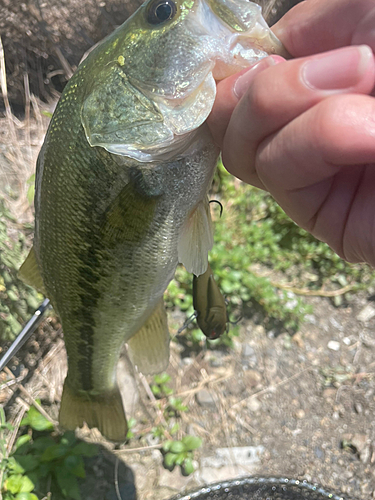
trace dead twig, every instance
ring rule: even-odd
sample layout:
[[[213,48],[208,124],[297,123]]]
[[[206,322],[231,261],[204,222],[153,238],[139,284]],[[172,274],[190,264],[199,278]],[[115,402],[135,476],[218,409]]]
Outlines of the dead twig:
[[[314,369],[312,367],[308,367],[293,375],[292,376],[285,379],[274,385],[269,386],[266,388],[256,392],[232,405],[231,410],[236,407],[238,406],[242,407],[243,406],[250,400],[255,397],[257,397],[266,393],[276,391],[276,389],[284,385],[285,385],[294,379],[300,377],[304,372],[309,371]]]
[[[309,296],[332,297],[336,297],[344,294],[356,288],[359,285],[353,284],[349,284],[342,288],[335,290],[326,290],[322,289],[318,290],[311,290],[303,288],[304,289],[297,288],[289,285],[271,281],[271,285],[277,288],[283,289],[291,292],[297,295]]]
[[[154,444],[156,445],[152,445],[143,447],[129,449],[119,450],[113,450],[112,454],[113,453],[114,453],[118,455],[135,453],[136,452],[141,452],[150,450],[155,449],[161,449],[163,445],[161,444]]]
[[[168,429],[168,425],[165,419],[162,411],[158,408],[157,403],[162,400],[157,400],[152,392],[150,387],[144,375],[140,372],[138,372],[138,375],[141,382],[146,392],[146,393],[153,404],[159,419],[159,422],[163,422],[165,434],[168,439],[172,439],[172,437],[169,433],[167,429]]]
[[[50,422],[56,427],[58,426],[58,422],[52,419],[48,414],[34,398],[24,387],[22,384],[18,383],[17,388],[31,401],[33,406]],[[10,370],[6,367],[5,366],[4,370],[12,379],[16,378]],[[12,390],[14,390],[13,387]]]

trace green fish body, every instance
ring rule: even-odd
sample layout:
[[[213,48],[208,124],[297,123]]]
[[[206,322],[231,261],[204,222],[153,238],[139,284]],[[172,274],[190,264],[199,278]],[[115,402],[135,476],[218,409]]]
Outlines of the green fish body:
[[[166,368],[169,356],[169,336],[162,296],[179,262],[197,276],[205,273],[208,265],[207,254],[214,242],[207,196],[219,153],[205,124],[215,98],[215,82],[273,52],[282,53],[282,47],[263,22],[258,6],[244,0],[148,0],[131,18],[96,47],[80,65],[64,90],[51,121],[37,164],[35,205],[36,213],[34,246],[19,275],[48,296],[61,319],[68,357],[68,373],[64,386],[59,419],[64,428],[73,429],[85,422],[91,427],[98,427],[104,436],[115,441],[125,440],[127,430],[126,419],[115,375],[120,351],[124,342],[128,342],[131,359],[143,373],[156,373]]]

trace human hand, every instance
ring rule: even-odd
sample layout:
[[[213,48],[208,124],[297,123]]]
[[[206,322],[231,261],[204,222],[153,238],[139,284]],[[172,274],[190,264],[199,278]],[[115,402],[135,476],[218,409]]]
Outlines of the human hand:
[[[373,53],[375,49],[375,6],[373,0],[309,0],[292,9],[275,27],[275,32],[295,59],[285,62],[279,57],[274,56],[267,58],[251,69],[222,81],[218,85],[216,101],[208,122],[216,142],[222,147],[223,163],[229,171],[244,181],[269,191],[293,220],[318,238],[326,242],[341,256],[351,262],[367,262],[375,267],[375,98],[371,95],[375,86],[375,61]]]

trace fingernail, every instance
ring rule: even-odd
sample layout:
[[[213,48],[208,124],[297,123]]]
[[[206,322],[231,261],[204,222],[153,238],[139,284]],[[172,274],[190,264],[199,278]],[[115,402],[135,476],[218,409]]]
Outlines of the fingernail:
[[[312,59],[305,63],[302,69],[302,79],[307,86],[315,90],[331,90],[348,89],[355,86],[360,80],[367,69],[370,61],[373,58],[371,49],[365,45],[360,46],[354,46],[336,50]]]
[[[263,59],[259,62],[253,66],[246,72],[239,77],[234,84],[233,91],[236,97],[239,99],[243,96],[248,89],[250,84],[253,80],[256,75],[265,69],[271,66],[275,65],[279,62],[283,61],[282,57],[276,56],[271,56]]]

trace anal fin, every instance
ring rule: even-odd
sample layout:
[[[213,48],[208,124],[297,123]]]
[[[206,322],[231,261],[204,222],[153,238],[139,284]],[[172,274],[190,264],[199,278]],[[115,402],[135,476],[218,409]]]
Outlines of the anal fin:
[[[185,267],[188,272],[198,276],[202,274],[207,270],[208,262],[208,253],[211,249],[213,245],[213,231],[210,211],[208,198],[200,202],[191,213],[182,228],[178,243],[178,259]]]
[[[169,344],[170,340],[166,313],[163,299],[161,299],[154,311],[140,330],[128,341],[129,355],[131,360],[143,374],[153,374],[162,372],[167,368],[169,361]]]
[[[47,294],[45,290],[43,281],[38,264],[36,258],[34,247],[32,247],[27,257],[24,262],[21,266],[18,272],[18,275],[21,280],[28,285],[34,288],[39,292],[46,296]]]
[[[71,388],[67,379],[64,384],[59,415],[59,422],[62,427],[67,430],[74,430],[86,423],[90,428],[97,427],[103,436],[109,440],[117,442],[122,442],[126,440],[128,428],[124,409],[121,394],[117,386],[107,393],[95,395],[83,391],[77,392]]]

